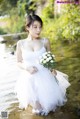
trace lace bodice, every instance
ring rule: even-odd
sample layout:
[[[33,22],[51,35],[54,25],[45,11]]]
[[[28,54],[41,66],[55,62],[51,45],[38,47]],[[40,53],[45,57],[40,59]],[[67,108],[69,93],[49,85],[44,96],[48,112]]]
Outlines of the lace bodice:
[[[43,42],[43,45],[41,49],[36,51],[28,51],[22,45],[21,50],[22,50],[22,57],[24,62],[28,62],[28,63],[33,64],[33,63],[36,63],[39,60],[39,58],[44,52],[46,52],[46,48],[45,49],[44,42]],[[43,40],[44,41],[44,40]]]

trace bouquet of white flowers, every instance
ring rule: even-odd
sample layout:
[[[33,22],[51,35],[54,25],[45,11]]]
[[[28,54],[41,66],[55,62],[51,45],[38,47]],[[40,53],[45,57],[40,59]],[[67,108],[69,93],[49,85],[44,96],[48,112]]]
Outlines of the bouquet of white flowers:
[[[55,56],[49,51],[44,53],[43,54],[40,58],[40,64],[41,64],[45,67],[51,70],[54,68],[55,64]]]

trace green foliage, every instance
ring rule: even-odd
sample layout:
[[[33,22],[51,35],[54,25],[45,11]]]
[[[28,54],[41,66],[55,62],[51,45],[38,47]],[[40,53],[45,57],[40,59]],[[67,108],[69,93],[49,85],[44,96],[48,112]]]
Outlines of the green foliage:
[[[0,0],[0,15],[2,15],[9,14],[9,13],[11,10],[12,9],[15,7],[16,7],[17,3],[18,0]]]
[[[20,17],[16,15],[15,15],[11,17],[10,20],[9,26],[7,27],[8,33],[15,33],[24,31],[24,19],[26,18],[22,17],[24,16]]]
[[[46,23],[44,24],[45,26],[43,32],[44,35],[51,39],[51,41],[56,40],[79,40],[80,36],[80,10],[79,6],[73,5],[70,5],[66,6],[66,8],[65,12],[62,13],[64,14],[61,14],[59,18],[51,19],[49,18],[45,21],[44,19],[42,20]]]
[[[18,12],[20,16],[23,15],[27,14],[34,13],[36,9],[36,2],[33,0],[32,1],[28,0],[22,0],[24,1],[20,0],[17,2]]]
[[[42,11],[42,15],[41,15],[44,20],[47,21],[48,18],[54,18],[54,6],[53,8],[54,4],[53,5],[54,1],[53,3],[54,0],[50,0],[48,4],[44,7]]]
[[[2,28],[0,28],[0,35],[7,34],[6,30],[5,30]]]
[[[6,0],[2,0],[1,2],[0,0],[0,15],[8,14],[7,13],[10,7],[10,5]]]
[[[32,1],[28,0],[0,0],[0,15],[3,15],[8,14],[15,8],[17,8],[19,15],[24,15],[25,13],[29,13],[36,10],[36,6],[35,3],[37,3],[33,0]],[[17,11],[16,10],[16,12],[17,12]]]
[[[72,5],[71,5],[68,10],[67,12],[70,11],[69,12],[68,14],[66,13],[63,17],[62,15],[63,30],[62,35],[64,38],[71,40],[69,39],[74,40],[75,40],[79,38],[80,36],[80,8],[78,6]]]
[[[45,19],[46,17],[46,19],[49,18],[53,18],[53,11],[52,6],[51,8],[49,4],[47,7],[45,7],[42,13],[42,17],[43,15]]]
[[[15,7],[17,4],[18,0],[8,0],[6,1],[10,3],[9,4],[13,7]]]
[[[26,1],[22,2],[20,1],[22,0],[20,0],[17,2],[18,14],[20,16],[24,16],[26,12],[25,13],[25,9]]]
[[[44,0],[45,1],[39,0],[31,0],[33,1],[27,0],[18,0],[17,5],[17,7],[11,7],[13,8],[9,11],[10,17],[10,22],[7,28],[8,32],[9,33],[20,32],[24,31],[24,27],[25,23],[24,24],[25,18],[25,13],[27,13],[27,14],[33,11],[33,13],[36,9],[36,4],[43,5],[44,3],[44,5],[41,16],[42,20],[43,20],[44,26],[42,34],[43,35],[48,38],[51,39],[51,40],[53,44],[53,40],[79,40],[80,34],[80,6],[78,5],[72,4],[64,5],[61,7],[62,11],[61,9],[61,14],[58,15],[58,17],[55,17],[54,14],[54,0],[47,0],[47,2]],[[7,8],[11,8],[10,5],[11,3],[12,5],[12,2],[10,3],[10,0],[8,2],[8,3],[6,2],[8,1],[3,0],[3,1],[4,2],[0,1],[2,3],[0,7],[0,11],[1,9],[2,8],[4,8],[4,12]],[[15,1],[14,4],[16,5]],[[7,4],[7,5],[6,7],[5,5],[6,5]],[[5,7],[1,7],[2,6],[3,6]],[[3,3],[6,3],[6,4],[5,4]]]
[[[5,30],[2,28],[0,28],[0,35],[7,34],[6,30]]]
[[[26,1],[25,10],[27,14],[34,14],[36,10],[37,6],[36,4],[38,3],[34,0],[29,1],[29,0],[28,1],[27,3]]]

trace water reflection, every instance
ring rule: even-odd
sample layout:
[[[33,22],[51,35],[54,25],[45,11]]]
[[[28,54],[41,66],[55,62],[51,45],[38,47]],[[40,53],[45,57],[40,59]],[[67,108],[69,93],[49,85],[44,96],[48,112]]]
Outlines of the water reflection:
[[[17,100],[13,92],[14,90],[15,80],[14,79],[12,80],[11,81],[9,77],[8,79],[8,74],[10,77],[10,71],[9,73],[10,65],[14,64],[13,63],[14,58],[9,52],[9,48],[6,47],[6,44],[0,44],[0,112],[3,111],[7,110],[7,109],[10,105],[11,104],[17,102]],[[7,79],[6,77],[7,74]],[[10,111],[9,109],[8,111]]]

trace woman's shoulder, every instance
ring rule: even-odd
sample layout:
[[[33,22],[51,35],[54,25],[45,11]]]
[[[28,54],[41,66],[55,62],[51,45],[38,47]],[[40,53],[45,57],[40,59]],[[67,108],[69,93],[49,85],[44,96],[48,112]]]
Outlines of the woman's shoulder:
[[[43,39],[42,37],[43,42],[45,43],[49,43],[50,42],[48,38],[44,37]]]
[[[22,39],[18,41],[17,44],[18,45],[20,46],[21,45],[25,42],[25,39]]]

